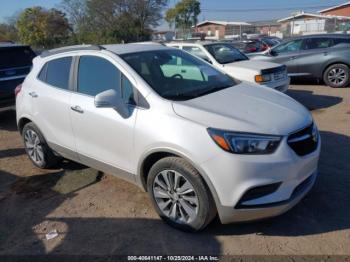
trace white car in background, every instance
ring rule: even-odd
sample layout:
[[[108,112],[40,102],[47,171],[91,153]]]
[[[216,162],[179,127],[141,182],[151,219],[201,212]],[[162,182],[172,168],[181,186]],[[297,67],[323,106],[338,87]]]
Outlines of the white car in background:
[[[274,63],[263,61],[251,61],[246,55],[242,53],[231,44],[230,43],[210,42],[198,42],[194,43],[176,42],[166,44],[167,46],[179,48],[205,60],[229,75],[239,80],[255,83],[266,86],[285,93],[289,87],[290,79],[288,76],[286,66]]]

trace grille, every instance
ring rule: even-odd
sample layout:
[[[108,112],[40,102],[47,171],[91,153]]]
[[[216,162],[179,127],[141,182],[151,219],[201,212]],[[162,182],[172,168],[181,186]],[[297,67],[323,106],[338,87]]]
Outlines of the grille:
[[[288,144],[294,151],[297,155],[302,156],[309,154],[316,150],[318,143],[318,132],[316,127],[313,123],[311,125],[303,129],[292,134],[288,137]]]
[[[281,73],[285,73],[286,71],[286,66],[284,65],[280,66],[277,66],[279,67],[265,69],[261,70],[261,74],[273,74],[277,73],[277,74]]]

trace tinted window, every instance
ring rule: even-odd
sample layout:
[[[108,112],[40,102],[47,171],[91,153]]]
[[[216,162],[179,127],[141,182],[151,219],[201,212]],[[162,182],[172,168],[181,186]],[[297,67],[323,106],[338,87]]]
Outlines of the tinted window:
[[[350,43],[350,38],[335,38],[334,40],[333,38],[334,45],[340,44],[343,43]]]
[[[304,48],[302,49],[308,50],[312,49],[327,48],[331,45],[332,40],[328,38],[312,38],[310,39],[306,39],[304,43]]]
[[[286,53],[291,52],[300,51],[302,43],[302,39],[297,40],[292,41],[282,44],[281,44],[277,46],[273,49],[274,52],[279,54],[282,53]]]
[[[122,93],[122,97],[125,103],[128,104],[136,104],[135,101],[134,88],[130,81],[129,81],[127,77],[125,77],[122,73],[121,75],[121,79]]]
[[[89,95],[94,96],[106,90],[110,89],[114,89],[118,92],[120,92],[120,71],[110,62],[102,58],[94,56],[82,56],[79,61],[78,76],[78,92]]]
[[[38,76],[38,77],[41,81],[46,82],[47,65],[47,63],[46,63],[41,70]]]
[[[0,47],[0,69],[16,67],[29,66],[33,65],[32,64],[32,60],[35,56],[35,53],[28,47]]]
[[[63,57],[65,58],[61,58],[49,61],[47,64],[46,81],[49,84],[56,87],[69,90],[69,80],[72,57]]]
[[[120,56],[160,95],[165,98],[173,100],[187,100],[224,89],[235,85],[235,81],[230,77],[217,70],[202,60],[192,56],[180,50],[169,49],[167,50],[159,50],[126,54]],[[178,64],[173,64],[174,59],[182,62]]]
[[[218,63],[223,64],[225,64],[239,61],[248,60],[248,58],[237,49],[232,46],[234,45],[226,44],[209,44],[211,45],[206,45],[205,47],[212,56],[216,59]]]

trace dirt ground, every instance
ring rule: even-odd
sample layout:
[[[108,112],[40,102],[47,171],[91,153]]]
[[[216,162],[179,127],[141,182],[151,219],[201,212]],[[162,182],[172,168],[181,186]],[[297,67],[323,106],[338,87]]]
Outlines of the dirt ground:
[[[319,167],[319,177],[312,191],[294,208],[282,216],[255,223],[222,225],[216,220],[207,229],[197,234],[184,233],[171,228],[161,221],[153,210],[147,194],[135,186],[109,175],[102,175],[95,170],[67,161],[61,164],[58,169],[48,170],[35,169],[25,154],[19,134],[16,129],[14,112],[0,112],[0,254],[89,254],[100,255],[123,254],[127,255],[164,254],[214,254],[253,255],[262,254],[299,255],[332,254],[350,255],[350,89],[333,89],[323,86],[299,84],[291,87],[289,94],[310,109],[320,129],[322,140],[322,152]],[[47,241],[44,235],[55,228],[59,236]]]

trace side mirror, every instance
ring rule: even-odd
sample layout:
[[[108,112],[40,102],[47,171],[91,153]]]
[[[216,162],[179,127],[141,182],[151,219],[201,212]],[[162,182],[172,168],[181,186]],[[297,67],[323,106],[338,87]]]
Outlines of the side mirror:
[[[128,118],[126,117],[130,116],[130,112],[129,108],[117,92],[113,89],[109,89],[100,93],[95,96],[95,106],[98,108],[112,108],[116,110],[123,118]]]

